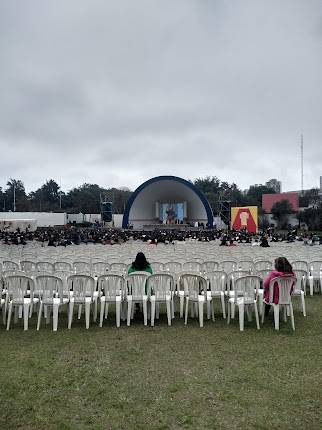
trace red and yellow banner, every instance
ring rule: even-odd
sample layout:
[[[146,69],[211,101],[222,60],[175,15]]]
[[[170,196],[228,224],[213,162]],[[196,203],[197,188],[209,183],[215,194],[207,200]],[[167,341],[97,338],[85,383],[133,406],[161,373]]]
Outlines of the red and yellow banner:
[[[247,207],[231,207],[231,229],[238,230],[246,230],[252,233],[257,233],[258,229],[258,206],[249,206]]]

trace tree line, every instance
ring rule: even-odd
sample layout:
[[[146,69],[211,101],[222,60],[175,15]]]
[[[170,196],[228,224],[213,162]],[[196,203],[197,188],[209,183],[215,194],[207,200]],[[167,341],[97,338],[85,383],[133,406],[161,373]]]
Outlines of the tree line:
[[[100,199],[113,202],[113,212],[117,214],[123,213],[127,202],[132,193],[128,188],[105,188],[95,184],[85,183],[66,192],[62,191],[57,182],[53,179],[46,180],[44,184],[36,190],[26,193],[23,181],[19,179],[9,179],[4,190],[0,186],[0,211],[40,211],[81,213],[100,213]],[[204,193],[210,204],[215,215],[221,214],[229,218],[229,211],[231,206],[258,206],[260,219],[264,219],[265,214],[262,208],[262,195],[266,193],[274,193],[274,190],[264,185],[254,185],[244,192],[234,183],[229,183],[221,180],[214,175],[189,181]],[[318,189],[311,189],[300,196],[300,207],[307,207],[298,216],[300,222],[304,222],[312,229],[318,230],[322,229],[322,201]],[[275,219],[282,223],[287,214],[293,213],[293,209],[287,200],[274,204],[272,211]]]

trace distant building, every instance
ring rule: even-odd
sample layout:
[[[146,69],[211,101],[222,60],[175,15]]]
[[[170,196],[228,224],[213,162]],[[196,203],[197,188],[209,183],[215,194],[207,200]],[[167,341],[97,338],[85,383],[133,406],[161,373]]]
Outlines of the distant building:
[[[320,176],[320,191],[322,191],[322,176]]]
[[[292,206],[294,211],[297,212],[299,211],[299,197],[297,193],[295,192],[287,192],[287,193],[265,194],[262,195],[262,207],[266,213],[271,213],[271,210],[274,204],[283,200],[287,200]]]
[[[276,179],[271,179],[265,183],[266,187],[273,189],[276,193],[281,193],[281,187],[282,189],[281,182]]]

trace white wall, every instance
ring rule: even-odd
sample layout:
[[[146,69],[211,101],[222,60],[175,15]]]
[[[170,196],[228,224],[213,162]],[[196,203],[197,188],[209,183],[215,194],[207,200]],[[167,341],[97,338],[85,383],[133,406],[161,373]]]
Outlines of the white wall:
[[[1,220],[24,220],[28,219],[37,220],[37,227],[46,227],[58,225],[66,225],[66,213],[38,212],[2,212],[0,215]]]

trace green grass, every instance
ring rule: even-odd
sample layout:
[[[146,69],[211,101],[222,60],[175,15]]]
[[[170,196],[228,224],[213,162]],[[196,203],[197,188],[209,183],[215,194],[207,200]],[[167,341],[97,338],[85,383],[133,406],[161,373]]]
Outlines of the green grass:
[[[296,332],[291,332],[290,323],[281,322],[281,331],[275,332],[271,315],[259,332],[255,328],[255,322],[246,323],[244,333],[240,333],[237,318],[228,327],[218,314],[215,324],[207,320],[204,328],[200,329],[196,320],[189,319],[187,328],[179,318],[175,319],[171,328],[166,325],[166,316],[162,315],[156,327],[144,327],[140,319],[136,319],[131,327],[114,328],[114,320],[106,321],[102,329],[92,323],[89,330],[84,329],[84,320],[74,322],[71,331],[66,330],[66,316],[60,314],[59,331],[53,334],[50,327],[43,324],[39,332],[35,331],[36,319],[31,319],[29,332],[23,332],[21,321],[8,332],[0,328],[0,429],[60,429],[291,429],[322,429],[322,296],[306,298],[308,316],[304,318],[299,311],[297,300],[295,315]]]

